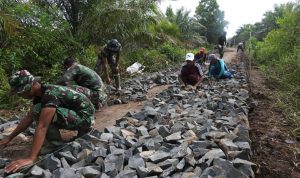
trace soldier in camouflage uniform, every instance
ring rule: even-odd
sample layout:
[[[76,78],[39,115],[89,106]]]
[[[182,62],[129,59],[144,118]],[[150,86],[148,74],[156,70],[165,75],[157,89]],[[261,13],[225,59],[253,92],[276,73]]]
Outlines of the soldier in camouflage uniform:
[[[115,86],[117,90],[121,90],[120,81],[120,76],[118,63],[119,61],[121,49],[121,45],[116,39],[112,39],[103,47],[98,55],[98,60],[95,69],[95,70],[101,77],[101,75],[103,71],[105,79],[108,84],[111,84],[112,82],[109,75],[108,70],[108,65],[110,66],[115,83]]]
[[[10,78],[9,83],[11,87],[11,94],[17,94],[26,99],[33,99],[33,105],[30,110],[24,118],[22,118],[16,129],[8,136],[4,139],[0,141],[0,145],[4,145],[10,142],[17,135],[27,129],[33,121],[37,121],[31,154],[27,158],[14,161],[9,164],[4,168],[6,173],[14,172],[23,167],[34,163],[44,143],[45,139],[49,142],[55,143],[57,146],[62,144],[62,142],[59,129],[75,130],[79,131],[77,136],[81,136],[90,131],[92,124],[94,121],[94,116],[95,110],[90,100],[83,94],[75,91],[64,86],[52,85],[42,85],[26,70],[22,70],[17,72]]]
[[[98,110],[104,105],[106,104],[107,96],[105,92],[105,86],[100,76],[94,71],[87,67],[77,63],[71,58],[67,58],[64,62],[64,66],[66,70],[65,74],[61,77],[57,83],[57,84],[62,85],[67,85],[70,83],[69,82],[73,81],[78,85],[86,88],[91,90],[90,92],[90,96],[88,96],[91,100],[94,105],[95,109]],[[87,89],[80,88],[73,86],[70,87],[76,91],[84,90],[85,93]]]

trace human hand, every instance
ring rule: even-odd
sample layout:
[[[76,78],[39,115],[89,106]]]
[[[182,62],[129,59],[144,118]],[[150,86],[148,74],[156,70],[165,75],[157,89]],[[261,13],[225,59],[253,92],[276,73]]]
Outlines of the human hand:
[[[14,161],[9,164],[5,167],[5,171],[6,173],[10,173],[13,172],[13,173],[17,171],[21,168],[23,168],[23,167],[32,165],[34,162],[34,160],[30,158],[25,158],[27,159],[22,159]]]

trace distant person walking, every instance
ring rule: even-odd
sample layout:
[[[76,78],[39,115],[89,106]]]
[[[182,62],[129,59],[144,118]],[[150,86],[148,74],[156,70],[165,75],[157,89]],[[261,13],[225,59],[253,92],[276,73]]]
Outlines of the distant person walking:
[[[226,44],[226,38],[227,32],[223,31],[222,33],[218,38],[218,51],[221,59],[222,57],[223,59],[224,51],[224,47]]]
[[[237,51],[238,53],[240,49],[243,53],[244,51],[244,43],[242,42],[240,42],[237,47]]]

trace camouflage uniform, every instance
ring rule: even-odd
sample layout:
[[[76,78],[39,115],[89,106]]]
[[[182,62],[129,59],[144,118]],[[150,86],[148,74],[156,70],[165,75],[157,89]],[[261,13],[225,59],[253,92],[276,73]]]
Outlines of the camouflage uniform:
[[[67,87],[55,85],[46,84],[42,86],[42,97],[35,97],[33,102],[34,104],[34,113],[35,119],[38,119],[42,108],[47,107],[54,107],[57,109],[55,118],[53,119],[52,123],[57,124],[57,127],[61,129],[76,130],[83,128],[90,127],[94,119],[93,115],[95,111],[93,106],[89,99],[83,94],[70,89]]]
[[[41,110],[45,107],[56,107],[56,113],[52,121],[52,127],[49,127],[47,134],[47,139],[54,140],[59,140],[60,136],[58,129],[77,130],[79,136],[87,132],[91,127],[94,122],[94,114],[95,110],[90,100],[83,94],[75,91],[67,87],[55,85],[42,85],[42,97],[35,97],[33,102],[34,104],[34,118],[37,122],[40,115]]]
[[[89,98],[91,102],[92,100],[92,91],[90,89],[77,85],[68,85],[67,87],[75,91],[83,94]]]
[[[69,81],[73,81],[78,85],[84,87],[91,90],[90,94],[91,96],[89,97],[94,105],[96,109],[99,109],[99,103],[103,104],[102,105],[106,104],[107,96],[105,92],[105,86],[101,78],[96,72],[85,66],[75,63],[69,68],[68,69],[63,76],[57,83],[58,84],[63,85],[67,85]],[[82,89],[77,88],[80,90],[85,90],[86,93],[86,89],[80,88]],[[74,90],[74,85],[73,88]]]
[[[35,78],[26,70],[22,70],[15,73],[15,74],[10,77],[9,82],[11,88],[10,93],[11,94],[17,94],[26,93],[30,91],[31,89],[32,83],[34,82]]]
[[[103,62],[103,58],[107,58],[107,61],[110,66],[110,69],[111,67],[113,73],[116,75],[118,74],[119,75],[117,68],[118,65],[117,64],[116,60],[117,54],[120,52],[113,52],[108,50],[106,46],[106,44],[102,49],[98,55],[98,60],[96,65],[95,70],[100,76],[101,74],[103,69],[102,68]]]
[[[105,57],[107,60],[107,62],[111,69],[113,77],[115,81],[115,84],[116,88],[120,88],[120,75],[119,71],[117,57],[118,59],[122,48],[120,43],[115,39],[111,39],[107,44],[103,46],[99,54],[98,55],[98,60],[95,67],[95,71],[101,76],[101,75],[103,71],[103,65],[105,65]]]
[[[95,110],[90,100],[82,93],[77,92],[67,87],[55,85],[41,85],[41,90],[42,94],[40,98],[36,96],[33,100],[33,120],[39,122],[39,119],[42,108],[47,107],[56,107],[56,112],[51,123],[48,128],[46,138],[52,145],[57,146],[61,145],[62,143],[60,134],[59,129],[76,130],[78,131],[78,137],[90,130],[92,125],[94,122],[94,116]],[[13,76],[10,77],[9,82],[11,89],[11,93],[23,94],[30,93],[32,86],[36,80],[27,70],[17,71]]]

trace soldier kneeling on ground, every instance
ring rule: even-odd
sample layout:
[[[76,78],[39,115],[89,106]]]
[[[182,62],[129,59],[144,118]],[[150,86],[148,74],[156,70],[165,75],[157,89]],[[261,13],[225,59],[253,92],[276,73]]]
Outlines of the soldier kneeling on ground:
[[[98,112],[102,106],[106,105],[107,95],[105,92],[105,86],[100,76],[93,70],[89,68],[78,63],[76,63],[74,59],[70,57],[69,57],[65,59],[64,63],[64,67],[66,71],[62,77],[57,81],[57,84],[62,85],[66,85],[70,86],[70,84],[73,80],[78,86],[84,87],[90,90],[90,99],[94,105],[95,108]],[[72,86],[70,87],[73,89],[78,89],[78,87]]]
[[[30,126],[33,121],[37,121],[37,126],[35,130],[35,134],[33,138],[33,143],[30,155],[27,158],[16,160],[6,165],[5,170],[6,173],[15,172],[21,168],[34,164],[39,154],[43,154],[43,150],[55,149],[59,147],[63,144],[59,129],[74,130],[78,131],[77,138],[89,132],[94,121],[94,116],[95,110],[90,100],[83,94],[63,86],[44,84],[39,83],[27,70],[21,70],[12,75],[9,81],[12,94],[17,94],[23,98],[33,100],[33,104],[27,114],[20,122],[16,128],[11,134],[0,141],[0,145],[6,145],[15,137],[20,133],[26,130]],[[47,139],[48,146],[43,142]]]

